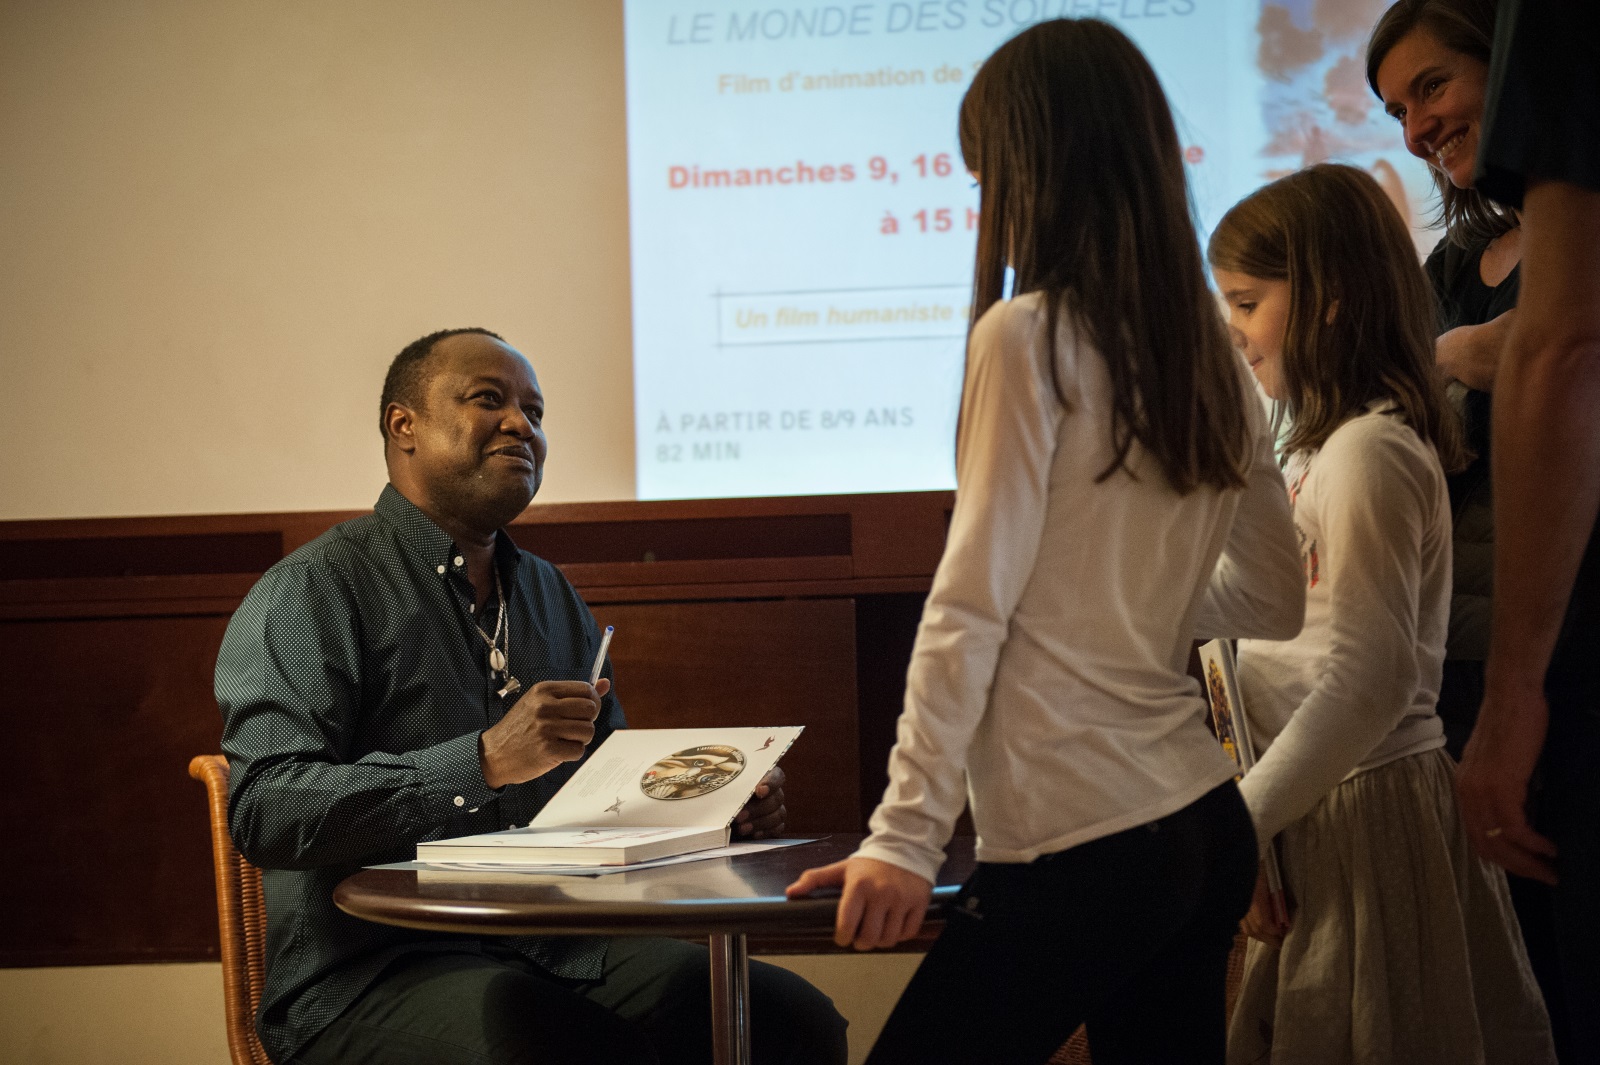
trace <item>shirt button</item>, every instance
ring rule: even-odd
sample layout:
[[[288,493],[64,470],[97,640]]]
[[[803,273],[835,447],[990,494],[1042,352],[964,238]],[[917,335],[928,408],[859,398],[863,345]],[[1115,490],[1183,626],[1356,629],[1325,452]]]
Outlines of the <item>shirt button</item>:
[[[475,813],[479,812],[480,807],[472,807],[467,812],[471,813]]]
[[[464,557],[457,555],[453,560],[454,565],[458,567],[464,565]]]
[[[464,806],[464,797],[457,795],[453,800],[455,806],[459,807]]]
[[[441,564],[436,567],[436,572],[440,575],[445,575],[447,567]]]

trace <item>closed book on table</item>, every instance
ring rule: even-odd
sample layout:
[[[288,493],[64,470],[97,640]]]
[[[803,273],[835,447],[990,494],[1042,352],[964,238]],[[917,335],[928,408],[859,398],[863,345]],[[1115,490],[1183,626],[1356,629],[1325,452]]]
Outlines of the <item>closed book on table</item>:
[[[729,833],[728,827],[692,828],[626,828],[548,829],[529,827],[419,844],[417,860],[427,862],[553,865],[627,865],[727,845]]]
[[[527,827],[417,844],[417,860],[422,863],[506,866],[602,866],[634,864],[728,845],[735,816],[803,728],[794,726],[774,728],[631,729],[614,732],[595,750]]]

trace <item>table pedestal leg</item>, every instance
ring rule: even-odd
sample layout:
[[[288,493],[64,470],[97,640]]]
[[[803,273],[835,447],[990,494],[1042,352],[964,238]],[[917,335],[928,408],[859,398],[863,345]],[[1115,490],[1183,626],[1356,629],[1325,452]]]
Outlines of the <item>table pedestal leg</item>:
[[[748,943],[744,934],[712,934],[710,938],[712,1032],[714,1052],[713,1065],[749,1065],[751,1060],[750,1039],[748,970]]]

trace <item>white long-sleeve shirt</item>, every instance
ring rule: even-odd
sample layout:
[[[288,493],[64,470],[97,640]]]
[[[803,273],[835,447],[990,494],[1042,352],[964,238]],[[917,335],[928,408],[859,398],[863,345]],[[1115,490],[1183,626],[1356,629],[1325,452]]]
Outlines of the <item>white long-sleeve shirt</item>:
[[[1200,488],[1180,497],[1151,457],[1135,443],[1128,459],[1137,477],[1120,471],[1096,484],[1112,460],[1110,382],[1104,361],[1063,313],[1055,356],[1067,404],[1058,399],[1046,359],[1044,306],[1036,293],[991,307],[973,331],[963,400],[956,501],[946,546],[918,629],[886,792],[859,852],[933,880],[954,822],[969,798],[983,862],[1021,862],[1156,819],[1182,808],[1232,776],[1235,768],[1205,727],[1206,704],[1185,669],[1198,617],[1227,618],[1236,632],[1283,638],[1298,632],[1303,610],[1303,582],[1284,488],[1258,404],[1246,402],[1255,446],[1246,490]],[[1231,579],[1208,593],[1208,579],[1225,551]]]
[[[1435,710],[1441,676],[1451,592],[1451,515],[1445,479],[1437,454],[1384,401],[1338,427],[1317,452],[1295,455],[1286,470],[1307,585],[1305,625],[1297,638],[1285,642],[1241,641],[1238,650],[1241,695],[1260,759],[1240,784],[1261,840],[1266,841],[1306,813],[1343,779],[1397,759],[1444,745],[1443,730]]]

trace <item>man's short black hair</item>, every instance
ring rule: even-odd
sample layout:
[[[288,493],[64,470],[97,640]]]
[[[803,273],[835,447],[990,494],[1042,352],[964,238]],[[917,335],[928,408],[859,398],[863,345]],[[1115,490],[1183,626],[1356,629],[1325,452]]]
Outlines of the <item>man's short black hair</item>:
[[[504,342],[500,335],[482,327],[467,327],[435,331],[414,341],[400,351],[388,368],[380,400],[380,432],[387,441],[386,410],[391,403],[399,403],[413,409],[418,409],[429,377],[426,364],[436,344],[443,339],[462,334],[479,334]]]

